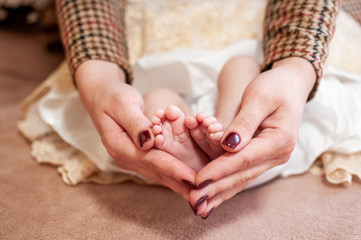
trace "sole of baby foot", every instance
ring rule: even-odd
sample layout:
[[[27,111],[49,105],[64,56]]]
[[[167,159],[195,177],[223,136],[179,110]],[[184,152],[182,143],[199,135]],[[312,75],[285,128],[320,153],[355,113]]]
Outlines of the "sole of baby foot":
[[[224,129],[222,124],[214,117],[210,117],[204,113],[198,113],[195,117],[191,116],[186,118],[185,123],[186,127],[190,130],[190,133],[193,139],[200,148],[206,153],[210,160],[213,160],[223,154],[225,151],[221,146],[221,141],[223,134]]]
[[[184,162],[197,172],[208,163],[208,158],[202,151],[195,143],[190,135],[189,130],[185,125],[185,114],[177,107],[172,105],[168,107],[163,111],[161,110],[156,111],[152,119],[152,123],[154,124],[153,131],[154,136],[155,134],[155,146],[159,149],[164,151]]]

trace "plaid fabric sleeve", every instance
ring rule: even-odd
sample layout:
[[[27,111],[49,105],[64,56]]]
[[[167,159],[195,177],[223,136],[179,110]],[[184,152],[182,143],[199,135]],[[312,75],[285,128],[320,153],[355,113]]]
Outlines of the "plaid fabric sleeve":
[[[328,45],[334,32],[336,16],[342,0],[269,0],[267,4],[264,24],[263,45],[265,58],[262,67],[263,71],[271,68],[273,63],[278,60],[290,57],[301,57],[311,62],[314,67],[317,74],[317,80],[309,96],[309,100],[314,96],[322,74],[323,65],[328,55]]]
[[[125,0],[57,0],[56,5],[57,15],[61,38],[68,62],[73,76],[78,66],[83,62],[90,59],[96,59],[108,61],[118,64],[126,73],[127,82],[130,83],[132,79],[132,70],[129,64],[126,38],[124,17],[125,7]]]

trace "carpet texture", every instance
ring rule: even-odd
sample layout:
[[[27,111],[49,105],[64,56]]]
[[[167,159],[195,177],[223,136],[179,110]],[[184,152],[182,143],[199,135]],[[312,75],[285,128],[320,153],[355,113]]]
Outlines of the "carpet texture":
[[[355,179],[351,187],[347,188],[330,185],[322,178],[308,174],[275,180],[263,186],[239,194],[216,209],[207,220],[195,217],[188,204],[179,196],[166,188],[143,186],[132,183],[105,186],[89,184],[81,184],[75,187],[65,186],[54,167],[47,165],[38,165],[30,156],[30,146],[16,130],[16,122],[21,117],[19,102],[32,91],[64,58],[61,54],[49,53],[45,51],[41,34],[22,34],[0,30],[0,158],[0,239],[361,239],[361,182]]]

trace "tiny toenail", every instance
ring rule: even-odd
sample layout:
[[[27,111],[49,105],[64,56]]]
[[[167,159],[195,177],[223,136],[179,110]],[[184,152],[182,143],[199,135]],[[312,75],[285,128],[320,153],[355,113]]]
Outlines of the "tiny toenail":
[[[213,207],[211,210],[207,212],[205,217],[202,216],[203,219],[207,219],[214,209]]]
[[[151,140],[151,136],[149,131],[147,130],[146,131],[142,131],[138,136],[138,139],[140,147],[142,147],[144,144],[146,142],[150,140]]]
[[[197,186],[197,190],[201,189],[207,186],[213,182],[211,179],[207,179],[209,180],[206,180],[201,183]]]
[[[206,195],[202,197],[197,201],[195,203],[195,207],[197,208],[204,202],[208,199],[208,195],[207,197]]]
[[[223,141],[222,144],[229,147],[233,149],[237,147],[241,140],[240,136],[236,133],[234,132],[230,132],[232,133],[229,133]]]
[[[192,210],[196,216],[198,216],[197,213],[198,212],[197,208],[192,206],[190,202],[189,203],[189,204]]]
[[[196,189],[196,186],[191,182],[187,180],[183,179],[182,181],[185,185],[191,189]]]

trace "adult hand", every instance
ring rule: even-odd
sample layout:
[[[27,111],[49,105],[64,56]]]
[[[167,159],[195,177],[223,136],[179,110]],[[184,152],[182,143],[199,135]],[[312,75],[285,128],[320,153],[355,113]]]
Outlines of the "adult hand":
[[[99,60],[87,60],[78,67],[75,77],[79,92],[80,97],[94,124],[101,137],[102,141],[108,152],[116,161],[121,168],[137,172],[149,179],[153,180],[162,184],[181,194],[187,201],[189,197],[190,188],[194,187],[195,173],[192,169],[182,162],[169,154],[152,148],[154,143],[154,137],[151,130],[152,126],[151,122],[144,116],[143,109],[144,103],[141,95],[131,86],[125,83],[125,75],[123,70],[117,65],[113,63]]]
[[[315,71],[311,63],[302,58],[292,57],[274,63],[272,69],[262,73],[249,84],[244,92],[240,110],[237,116],[225,132],[222,142],[223,148],[228,152],[211,162],[198,172],[196,179],[197,189],[192,191],[190,195],[190,203],[197,207],[198,215],[206,218],[214,208],[244,189],[259,176],[269,169],[288,161],[296,144],[299,127],[308,95],[313,87],[316,79]]]

